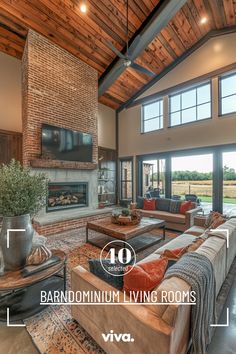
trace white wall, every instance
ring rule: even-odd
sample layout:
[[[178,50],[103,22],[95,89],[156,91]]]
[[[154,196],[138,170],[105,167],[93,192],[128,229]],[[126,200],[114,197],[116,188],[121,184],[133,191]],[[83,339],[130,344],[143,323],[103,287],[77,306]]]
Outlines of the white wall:
[[[0,52],[0,129],[5,130],[20,132],[22,131],[21,110],[21,61],[6,54]]]
[[[102,104],[98,104],[98,145],[103,147],[112,149],[116,149],[116,117],[115,110],[106,106]]]
[[[236,143],[236,114],[222,118],[218,116],[218,102],[217,89],[218,81],[215,77],[212,82],[213,96],[214,98],[212,106],[212,119],[176,127],[168,128],[168,123],[165,119],[163,130],[152,132],[145,134],[141,134],[141,106],[139,105],[122,111],[119,115],[119,156],[122,157],[150,153],[216,145],[232,143]],[[141,96],[143,97],[184,82],[225,66],[236,62],[236,33],[226,35],[212,39],[196,51]],[[168,103],[165,97],[164,111]]]

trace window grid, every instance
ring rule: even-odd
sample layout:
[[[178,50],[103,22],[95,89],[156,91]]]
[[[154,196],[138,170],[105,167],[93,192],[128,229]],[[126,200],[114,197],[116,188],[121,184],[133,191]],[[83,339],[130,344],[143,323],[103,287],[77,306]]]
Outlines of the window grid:
[[[163,128],[163,101],[162,99],[154,102],[151,102],[142,106],[142,133],[147,133],[152,131],[159,130]],[[154,103],[158,103],[159,109],[159,114],[161,111],[161,104],[162,106],[162,114],[161,114],[145,119],[145,108],[146,106],[154,104]],[[145,123],[150,121],[154,121],[154,120],[158,121],[158,127],[157,127],[154,129],[145,131]]]
[[[220,103],[220,114],[222,115],[226,115],[231,114],[236,112],[233,108],[233,110],[226,113],[223,113],[222,110],[222,104],[223,100],[229,97],[235,97],[236,100],[236,85],[235,88],[235,93],[234,93],[227,95],[222,96],[222,84],[224,80],[225,79],[229,79],[227,78],[235,76],[236,78],[236,73],[230,73],[232,74],[225,75],[220,77],[219,84],[220,82],[219,88],[219,92],[220,100],[219,105]]]
[[[187,90],[182,91],[176,94],[171,95],[169,96],[171,100],[172,97],[180,96],[180,109],[178,110],[171,111],[171,101],[170,99],[169,107],[169,120],[171,128],[173,126],[175,126],[182,125],[196,121],[201,120],[199,121],[210,118],[212,113],[211,110],[211,105],[210,106],[210,117],[205,118],[203,119],[199,119],[198,116],[198,110],[197,108],[206,104],[211,104],[211,93],[210,91],[210,99],[209,101],[205,101],[201,103],[198,104],[198,98],[197,89],[203,86],[210,85],[210,90],[211,88],[211,83],[209,82],[210,83],[205,83],[198,86],[194,88],[190,88]],[[190,91],[194,90],[195,90],[196,100],[196,105],[193,105],[186,108],[182,108],[182,95],[186,92]],[[183,114],[182,113],[187,110],[192,109],[192,108],[196,108],[196,119],[193,120],[188,122],[183,123],[183,119],[182,118]],[[171,115],[175,113],[180,113],[180,123],[172,126]]]
[[[120,163],[121,168],[120,175],[120,195],[121,199],[127,198],[127,193],[128,194],[131,193],[131,198],[133,198],[133,161],[130,159],[126,159],[128,160],[121,160]],[[130,169],[130,178],[128,178],[128,169]],[[125,193],[126,195],[124,195],[124,193],[123,186],[124,186],[126,191]],[[125,176],[123,176],[123,171],[124,171],[126,170]],[[130,164],[130,166],[124,167],[124,165],[128,165],[126,164]],[[128,187],[130,184],[130,192]]]

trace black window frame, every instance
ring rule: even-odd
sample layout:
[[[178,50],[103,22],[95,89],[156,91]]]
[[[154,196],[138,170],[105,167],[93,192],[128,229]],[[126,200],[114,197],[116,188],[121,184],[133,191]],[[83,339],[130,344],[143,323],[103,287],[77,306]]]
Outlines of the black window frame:
[[[173,128],[186,125],[200,122],[212,119],[212,81],[210,78],[209,80],[199,83],[193,86],[190,86],[182,90],[173,93],[168,95],[168,122],[168,126],[169,128]],[[182,95],[183,93],[191,91],[192,90],[196,90],[196,105],[192,106],[182,109]],[[197,104],[197,89],[203,86],[207,85],[208,83],[210,86],[210,101],[207,101],[203,103]],[[182,121],[182,112],[191,108],[196,108],[196,120],[194,120],[184,123]],[[202,119],[198,119],[198,113],[197,107],[201,106],[208,103],[210,103],[210,117],[209,117]],[[171,109],[171,97],[178,96],[180,95],[180,110],[177,110],[172,112]],[[173,113],[177,113],[180,112],[180,116],[181,124],[171,125],[171,114]]]
[[[141,107],[142,107],[141,112],[141,134],[146,134],[162,130],[164,127],[164,101],[163,97],[161,98],[159,98],[146,103],[143,103]],[[149,118],[145,120],[144,107],[155,103],[159,103],[159,112],[161,111],[160,109],[160,105],[162,102],[162,114],[160,114],[151,118]],[[148,121],[156,119],[159,118],[159,123],[159,128],[147,131],[144,131],[145,122]],[[161,126],[160,121],[161,118],[162,120],[162,127],[160,127]]]
[[[218,94],[219,92],[218,99],[218,108],[219,114],[217,114],[221,117],[228,116],[236,113],[236,110],[228,113],[222,113],[222,99],[225,98],[233,96],[236,98],[236,87],[235,90],[235,94],[233,94],[222,97],[222,81],[227,78],[232,76],[236,76],[236,71],[234,71],[232,72],[224,73],[218,77]]]
[[[134,186],[133,179],[134,181],[133,174],[133,158],[127,157],[129,158],[124,158],[120,159],[120,183],[119,181],[120,188],[120,192],[119,194],[120,200],[128,199],[126,198],[124,198],[122,194],[122,187],[123,183],[131,183],[132,187],[131,189],[132,191],[132,195],[131,199],[133,200],[134,194],[134,189],[133,191]],[[122,164],[126,162],[131,162],[131,179],[126,179],[125,181],[122,177],[123,173],[122,172]]]

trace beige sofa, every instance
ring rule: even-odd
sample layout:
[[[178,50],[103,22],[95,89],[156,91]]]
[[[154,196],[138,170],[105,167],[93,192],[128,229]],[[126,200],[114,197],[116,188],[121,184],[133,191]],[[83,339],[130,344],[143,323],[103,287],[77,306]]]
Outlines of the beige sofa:
[[[164,220],[166,221],[166,228],[167,228],[179,231],[183,231],[188,229],[192,226],[194,222],[194,218],[202,209],[203,208],[197,206],[196,203],[192,203],[192,207],[191,210],[187,211],[185,215],[177,213],[172,213],[167,211],[157,210],[152,211],[141,209],[137,209],[141,211],[142,215],[148,217],[152,217]]]
[[[108,354],[122,354],[127,353],[144,354],[183,354],[187,352],[190,336],[190,306],[178,305],[157,305],[153,304],[147,305],[130,305],[100,305],[88,306],[84,305],[76,306],[72,306],[72,315],[82,326]],[[228,272],[230,266],[236,254],[236,219],[231,219],[225,223],[220,227],[198,248],[197,252],[206,256],[211,260],[215,272],[217,295]],[[83,268],[79,266],[72,270],[72,287],[73,291],[117,291],[117,290]],[[203,222],[198,218],[198,224],[185,231],[185,233],[169,242],[141,261],[143,262],[149,259],[156,259],[160,257],[160,253],[166,248],[171,249],[188,245],[204,232]],[[160,297],[163,290],[168,291],[187,291],[191,289],[185,281],[175,277],[165,280],[155,289]],[[101,333],[109,333],[111,329],[116,333],[130,333],[135,342],[105,342]],[[226,247],[226,239],[221,235],[226,233],[221,229],[229,229],[229,248]]]

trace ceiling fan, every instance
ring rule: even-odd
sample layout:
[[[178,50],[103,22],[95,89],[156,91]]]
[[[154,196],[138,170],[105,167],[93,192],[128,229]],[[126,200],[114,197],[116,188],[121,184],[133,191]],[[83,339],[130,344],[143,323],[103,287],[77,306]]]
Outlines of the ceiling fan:
[[[156,75],[156,74],[140,65],[134,62],[135,58],[132,58],[132,48],[135,48],[137,44],[140,39],[139,35],[135,38],[129,49],[128,38],[129,29],[128,14],[128,8],[129,10],[128,0],[126,0],[126,53],[124,54],[119,51],[111,42],[107,42],[108,45],[113,52],[121,59],[122,59],[121,65],[119,66],[117,70],[120,70],[123,66],[127,68],[130,67],[134,69],[152,77]]]

